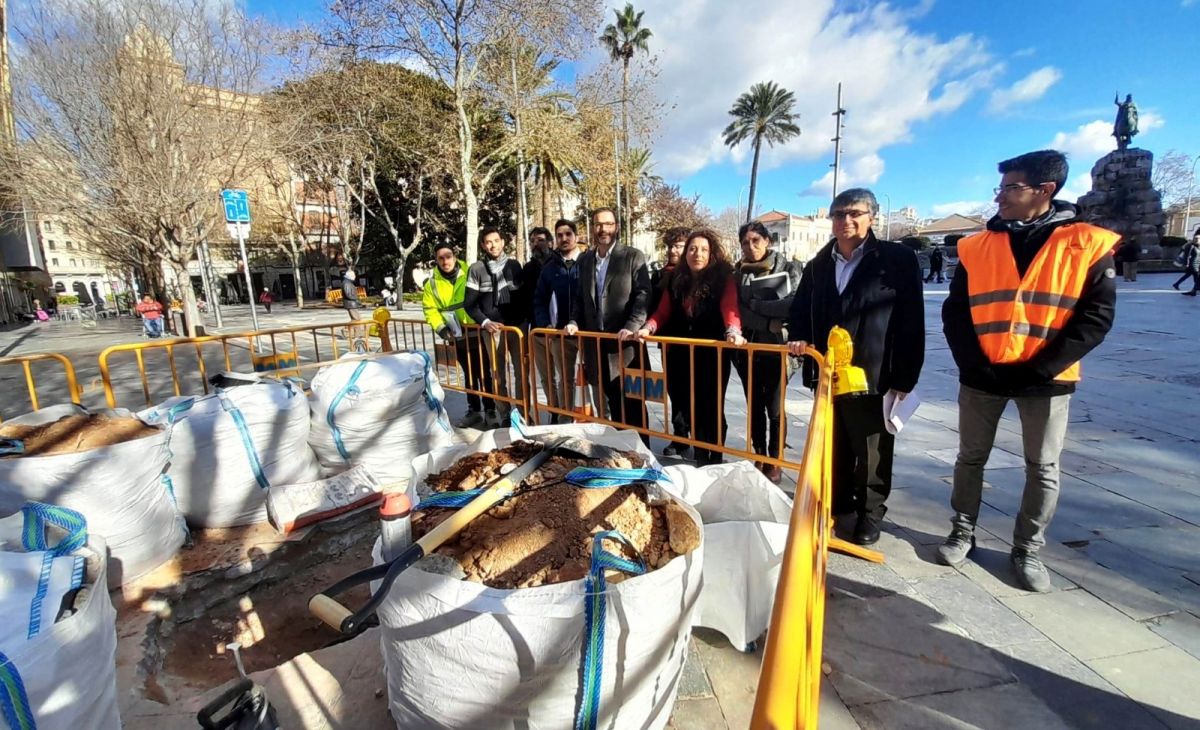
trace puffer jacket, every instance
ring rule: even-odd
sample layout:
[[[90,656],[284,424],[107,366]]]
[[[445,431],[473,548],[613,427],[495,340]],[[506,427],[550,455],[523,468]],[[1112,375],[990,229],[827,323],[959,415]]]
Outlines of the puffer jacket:
[[[566,261],[557,252],[547,255],[533,295],[533,326],[539,328],[551,327],[559,329],[565,327],[569,320],[571,304],[578,293],[579,283],[578,257],[573,261]],[[552,296],[555,302],[555,310],[556,318],[552,321],[550,304]]]

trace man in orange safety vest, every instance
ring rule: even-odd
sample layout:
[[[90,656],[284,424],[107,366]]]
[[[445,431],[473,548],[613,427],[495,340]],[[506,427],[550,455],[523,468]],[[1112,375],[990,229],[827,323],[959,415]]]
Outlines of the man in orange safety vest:
[[[1011,561],[1019,583],[1027,590],[1045,592],[1051,581],[1038,553],[1056,508],[1060,485],[1060,457],[1067,427],[1069,399],[1080,379],[1080,360],[1103,340],[1113,323],[1116,297],[1115,267],[1111,252],[1119,236],[1113,232],[1079,221],[1076,206],[1053,198],[1067,179],[1068,167],[1063,153],[1043,149],[1000,162],[1001,184],[995,190],[998,212],[987,224],[986,230],[958,241],[958,262],[943,309],[944,332],[959,370],[959,449],[953,476],[953,529],[937,552],[942,563],[958,566],[974,547],[974,528],[980,510],[984,466],[990,454],[1000,418],[1009,400],[1015,401],[1020,419],[1026,467],[1025,487],[1015,525]]]

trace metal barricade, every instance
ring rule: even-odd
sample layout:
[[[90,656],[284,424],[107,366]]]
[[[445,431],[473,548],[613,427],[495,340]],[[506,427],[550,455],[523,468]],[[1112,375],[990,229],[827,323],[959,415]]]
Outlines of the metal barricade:
[[[503,325],[491,332],[476,324],[463,325],[464,337],[458,338],[451,344],[440,339],[424,320],[392,320],[393,336],[396,342],[412,343],[415,349],[421,349],[432,352],[441,385],[446,390],[463,393],[472,399],[478,397],[483,409],[505,411],[516,407],[528,416],[530,388],[529,369],[526,359],[526,336],[521,328]]]
[[[394,351],[387,320],[364,319],[345,322],[284,328],[215,336],[156,340],[118,345],[107,348],[99,355],[99,368],[108,407],[117,407],[118,397],[110,357],[133,352],[145,405],[150,406],[166,397],[159,392],[167,387],[163,382],[151,383],[149,372],[157,372],[157,367],[148,368],[148,356],[164,356],[170,373],[169,392],[174,395],[198,392],[209,393],[209,371],[272,371],[287,375],[295,375],[310,369],[319,368],[349,352]],[[181,365],[187,369],[181,377]]]
[[[75,368],[67,357],[58,353],[36,353],[25,355],[0,358],[0,367],[11,365],[20,365],[23,371],[28,395],[32,410],[38,410],[43,406],[39,397],[37,381],[32,364],[37,362],[52,361],[60,364],[64,370],[66,388],[69,401],[77,405],[81,404],[81,390],[77,380]]]
[[[573,337],[558,329],[542,328],[530,331],[528,359],[531,383],[533,373],[547,369],[557,377],[570,377],[574,370],[564,371],[572,351],[578,350],[579,362],[584,363],[588,381],[588,393],[593,401],[593,414],[587,415],[578,408],[566,408],[547,392],[545,401],[534,396],[529,399],[533,420],[538,420],[545,414],[600,423],[741,459],[745,459],[799,473],[801,464],[785,454],[787,384],[790,375],[787,348],[783,345],[749,343],[739,346],[722,341],[648,336],[643,343],[620,342],[616,334],[581,331]],[[710,409],[718,426],[725,418],[724,399],[717,398],[717,393],[696,393],[688,398],[687,421],[688,435],[676,435],[672,429],[671,377],[673,368],[667,366],[668,360],[687,361],[686,372],[676,372],[674,377],[685,377],[688,384],[697,383],[697,354],[703,355],[698,368],[715,367],[714,383],[726,383],[735,367],[735,358],[744,358],[747,363],[745,430],[744,448],[727,445],[723,437],[718,441],[699,438],[696,427],[698,414],[708,417]],[[755,453],[752,442],[752,420],[755,407],[766,405],[754,401],[756,371],[765,370],[753,364],[765,356],[778,358],[780,385],[778,395],[779,418],[776,453]],[[615,413],[608,406],[604,385],[596,377],[604,373],[603,360],[609,360],[608,380],[618,379],[623,397],[619,399],[620,411]],[[649,403],[662,413],[662,429],[652,428]],[[634,352],[633,363],[612,355],[632,346]],[[658,347],[661,370],[655,370],[650,346]],[[633,400],[639,401],[640,414],[627,411]],[[686,351],[688,357],[671,357],[671,350]]]

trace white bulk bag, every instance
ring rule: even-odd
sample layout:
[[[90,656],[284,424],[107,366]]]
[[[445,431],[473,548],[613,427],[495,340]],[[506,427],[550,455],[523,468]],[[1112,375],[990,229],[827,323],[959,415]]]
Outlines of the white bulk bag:
[[[365,464],[382,485],[407,478],[411,460],[420,454],[453,443],[454,435],[443,405],[444,394],[426,353],[399,353],[382,357],[337,363],[321,369],[311,383],[311,429],[309,441],[323,468],[340,471],[352,465]]]
[[[186,528],[176,508],[166,473],[169,457],[169,430],[163,427],[157,435],[77,453],[0,458],[0,514],[12,514],[28,501],[51,503],[80,512],[87,519],[90,533],[103,537],[108,549],[109,565],[107,571],[109,586],[113,588],[142,576],[173,557],[186,539]],[[40,425],[71,415],[88,415],[89,411],[78,406],[66,405],[44,408],[6,423]],[[95,411],[113,417],[136,417],[124,409]]]
[[[558,730],[574,726],[584,646],[585,580],[509,591],[411,569],[399,576],[378,612],[389,693],[389,708],[398,728],[520,728]],[[664,728],[671,714],[690,637],[691,614],[700,591],[704,545],[656,570],[607,585],[597,728]],[[493,430],[468,447],[448,448],[416,459],[413,480],[419,489],[428,473],[446,468],[464,454],[504,446],[517,435]],[[572,425],[528,428],[527,433],[583,436],[600,444],[643,453],[652,467],[658,465],[633,432],[616,432],[609,427]],[[684,503],[689,514],[699,522],[699,515]]]
[[[21,730],[5,720],[9,709],[24,719],[31,719],[39,730],[118,730],[121,725],[118,711],[115,664],[116,644],[115,613],[105,583],[105,546],[101,537],[85,534],[86,544],[52,560],[56,572],[59,563],[76,565],[73,579],[65,584],[49,579],[38,611],[31,608],[31,596],[39,593],[36,577],[33,585],[11,574],[0,580],[0,616],[23,617],[25,633],[15,636],[8,632],[0,642],[0,730]],[[26,516],[19,514],[0,520],[0,556],[43,560],[44,552],[25,552],[21,537]],[[54,621],[65,589],[81,589],[75,599],[73,615]],[[38,613],[38,630],[29,637],[30,613]],[[46,547],[61,545],[53,538]]]
[[[152,424],[174,420],[170,439],[171,459],[168,471],[179,509],[190,525],[202,527],[225,527],[266,521],[266,497],[269,486],[313,481],[319,477],[319,466],[308,442],[310,423],[308,399],[291,383],[262,381],[257,384],[224,389],[203,397],[175,397],[138,415]]]
[[[693,615],[693,625],[714,629],[726,636],[740,650],[759,637],[768,627],[788,532],[792,501],[778,486],[771,483],[747,460],[704,467],[672,466],[664,470],[672,481],[668,487],[696,509],[702,518],[706,553],[703,572],[704,587]]]

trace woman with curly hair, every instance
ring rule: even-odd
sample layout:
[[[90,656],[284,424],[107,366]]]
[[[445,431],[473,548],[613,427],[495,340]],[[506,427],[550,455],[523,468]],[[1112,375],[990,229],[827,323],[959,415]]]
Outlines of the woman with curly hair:
[[[699,229],[689,235],[682,264],[677,267],[655,312],[637,334],[640,339],[653,334],[701,340],[723,340],[739,345],[743,344],[737,287],[730,262],[720,243],[720,235],[709,229]],[[665,354],[667,383],[673,391],[677,387],[693,395],[689,408],[694,411],[691,437],[696,440],[723,446],[725,439],[724,399],[730,369],[719,355],[718,349],[710,345],[667,345]],[[697,447],[694,459],[700,466],[722,462],[720,452]]]

